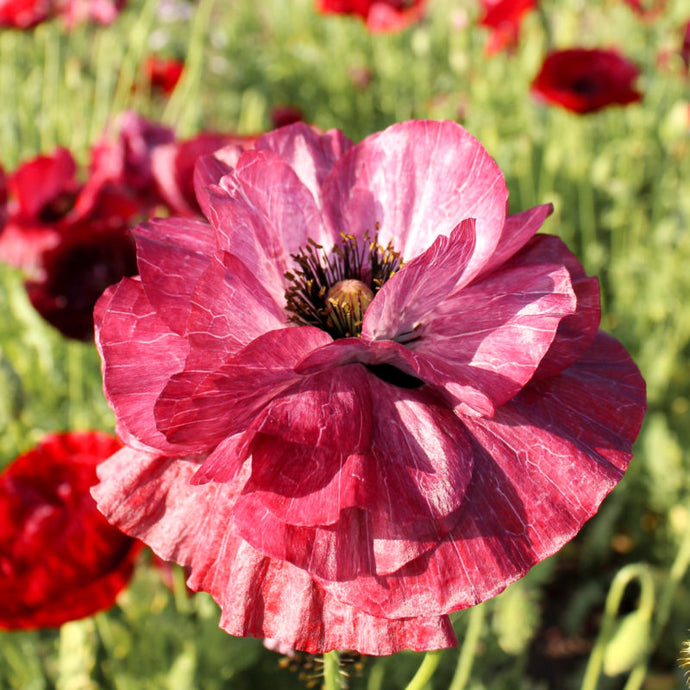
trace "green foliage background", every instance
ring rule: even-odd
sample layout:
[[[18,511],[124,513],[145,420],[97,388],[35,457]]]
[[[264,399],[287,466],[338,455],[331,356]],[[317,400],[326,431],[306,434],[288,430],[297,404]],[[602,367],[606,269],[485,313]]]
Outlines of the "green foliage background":
[[[207,130],[255,134],[270,127],[271,108],[284,103],[299,106],[309,121],[323,128],[337,127],[356,140],[397,121],[413,118],[447,118],[459,121],[482,141],[507,175],[512,213],[550,200],[556,207],[544,230],[561,236],[602,284],[603,327],[626,345],[648,381],[649,410],[629,473],[574,542],[481,609],[483,620],[468,689],[566,689],[581,687],[610,585],[626,564],[643,563],[656,588],[651,627],[628,625],[611,644],[632,651],[632,660],[620,674],[600,677],[598,688],[683,688],[676,660],[690,624],[690,602],[682,560],[690,527],[690,146],[689,79],[679,55],[683,25],[690,17],[690,8],[681,0],[670,0],[660,18],[645,24],[621,0],[546,0],[526,18],[519,47],[512,53],[485,55],[486,31],[476,25],[480,4],[471,0],[431,0],[427,20],[397,35],[370,35],[357,19],[316,15],[311,0],[202,0],[197,4],[135,0],[111,27],[80,27],[68,34],[57,21],[23,32],[0,29],[0,161],[8,172],[25,159],[59,145],[69,146],[82,161],[112,115],[128,107],[177,127],[180,136]],[[133,583],[113,610],[50,632],[0,634],[0,688],[118,689],[303,687],[296,672],[278,668],[279,655],[265,650],[259,641],[234,639],[217,630],[217,607],[205,594],[188,597],[178,570],[171,590],[145,558]],[[98,357],[93,346],[65,341],[36,315],[27,301],[19,272],[0,266],[0,466],[53,430],[97,428],[112,431],[114,420],[101,393]],[[538,103],[529,94],[530,83],[549,47],[616,46],[641,66],[642,104],[579,116]],[[353,669],[352,688],[403,688],[421,659],[404,653],[392,659],[365,660],[363,672]],[[150,93],[141,76],[140,62],[151,50],[187,59],[186,75],[169,100]],[[429,687],[448,688],[457,656],[447,652]],[[621,600],[621,614],[636,610],[639,586],[633,582]],[[461,611],[454,619],[461,641],[472,613]],[[638,681],[627,673],[641,663]]]

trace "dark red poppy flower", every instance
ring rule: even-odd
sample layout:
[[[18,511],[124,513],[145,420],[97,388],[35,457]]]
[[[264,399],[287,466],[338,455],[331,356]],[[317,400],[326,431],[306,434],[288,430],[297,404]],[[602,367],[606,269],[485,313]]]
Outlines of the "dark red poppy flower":
[[[65,622],[85,617],[112,606],[118,594],[128,583],[141,545],[109,524],[98,511],[88,490],[97,482],[96,465],[122,447],[115,438],[99,432],[50,434],[37,446],[14,461],[0,473],[0,629],[13,630],[60,626]]]
[[[69,151],[60,148],[52,155],[38,157],[23,164],[9,178],[9,217],[0,234],[0,260],[24,270],[28,276],[26,287],[33,305],[45,319],[68,337],[85,340],[93,338],[93,305],[105,288],[123,277],[137,273],[134,243],[128,231],[136,222],[150,213],[152,207],[141,202],[138,191],[104,178],[93,177],[84,185],[76,181],[76,165]]]
[[[398,31],[422,19],[425,12],[426,0],[316,0],[317,11],[324,13],[345,14],[358,15],[365,21],[368,29],[373,32],[383,32]]]
[[[184,69],[184,61],[174,58],[165,58],[157,56],[149,56],[144,63],[144,71],[153,91],[157,91],[166,95],[170,95],[174,90],[181,76]]]
[[[491,29],[491,34],[486,47],[487,53],[492,54],[506,48],[512,48],[517,45],[521,23],[525,14],[535,8],[538,0],[481,0],[484,8],[484,14],[480,21],[481,25]]]
[[[152,154],[152,173],[159,197],[173,213],[191,217],[198,217],[203,215],[196,198],[194,187],[194,171],[197,159],[209,155],[222,148],[228,147],[224,154],[229,163],[230,150],[233,162],[243,150],[252,148],[257,137],[206,132],[184,141],[177,141],[161,146],[156,147]]]
[[[6,222],[7,214],[7,186],[6,177],[2,165],[0,165],[0,242],[2,237],[2,232]]]
[[[643,95],[634,88],[634,82],[640,72],[634,64],[614,50],[576,48],[552,52],[546,58],[532,85],[532,93],[539,98],[577,113],[588,113],[613,105],[624,105],[640,101]]]
[[[536,233],[552,210],[549,204],[506,217],[507,191],[502,173],[480,144],[455,122],[415,121],[395,125],[354,145],[336,130],[320,134],[300,122],[259,137],[252,150],[219,152],[196,163],[197,196],[208,223],[182,218],[155,219],[135,229],[140,275],[109,288],[96,307],[97,344],[103,360],[104,386],[126,447],[99,467],[100,483],[92,491],[106,517],[127,533],[144,540],[162,557],[190,567],[189,587],[210,592],[222,608],[221,626],[231,634],[274,638],[299,650],[353,649],[369,654],[441,648],[455,643],[447,614],[492,597],[574,536],[625,472],[645,408],[644,381],[622,345],[599,330],[599,287],[557,237]]]
[[[274,130],[275,129],[304,120],[304,114],[300,108],[293,105],[286,104],[284,105],[278,105],[273,107],[271,113],[271,119]]]
[[[690,19],[684,26],[682,45],[681,46],[680,55],[687,72],[690,68]]]

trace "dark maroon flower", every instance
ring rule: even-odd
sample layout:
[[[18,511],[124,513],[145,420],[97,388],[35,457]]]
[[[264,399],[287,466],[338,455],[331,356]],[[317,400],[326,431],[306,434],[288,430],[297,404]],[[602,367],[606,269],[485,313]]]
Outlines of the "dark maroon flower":
[[[372,32],[381,32],[398,31],[413,23],[417,22],[423,17],[425,12],[426,0],[316,0],[317,11],[324,13],[345,14],[358,15],[365,21],[368,29]]]
[[[148,81],[153,91],[157,91],[165,95],[170,95],[174,90],[184,70],[184,61],[174,58],[165,58],[157,56],[149,56],[144,63],[144,70]]]
[[[690,70],[690,20],[686,22],[684,27],[683,36],[680,53],[686,71]]]
[[[588,113],[613,105],[624,105],[640,101],[643,95],[634,88],[634,82],[639,74],[638,67],[614,50],[590,49],[576,48],[552,52],[546,58],[539,73],[532,84],[532,93],[539,98],[577,113]]]
[[[525,14],[536,7],[538,0],[481,0],[484,8],[484,14],[480,21],[481,25],[491,29],[491,34],[485,50],[490,54],[495,53],[505,48],[512,48],[517,45],[521,23]]]
[[[250,150],[224,149],[196,163],[197,198],[209,222],[180,218],[156,219],[135,229],[140,275],[108,289],[96,306],[97,344],[103,360],[104,386],[126,447],[99,467],[100,484],[92,490],[105,516],[127,533],[143,539],[161,556],[190,568],[189,587],[209,591],[222,607],[221,627],[233,634],[275,638],[295,649],[319,652],[335,648],[385,655],[404,648],[437,649],[455,643],[447,613],[489,599],[574,536],[624,474],[645,408],[644,381],[622,345],[599,330],[599,287],[557,237],[537,233],[552,210],[548,204],[508,216],[505,177],[478,141],[455,122],[415,121],[397,124],[354,145],[337,130],[319,133],[300,122],[261,136]]]
[[[91,615],[113,605],[118,594],[128,584],[141,544],[112,527],[98,511],[89,491],[96,482],[96,466],[122,446],[115,438],[99,432],[82,432],[49,435],[39,445],[18,458],[0,473],[0,629],[14,630],[61,626],[65,622]]]
[[[278,105],[273,107],[271,113],[271,119],[274,130],[275,129],[304,120],[304,115],[301,109],[295,105]]]

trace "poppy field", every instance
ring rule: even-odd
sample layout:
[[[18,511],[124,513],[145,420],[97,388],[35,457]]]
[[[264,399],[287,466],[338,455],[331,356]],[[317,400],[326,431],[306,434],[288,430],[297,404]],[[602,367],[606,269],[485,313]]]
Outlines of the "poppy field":
[[[690,650],[690,7],[682,0],[196,0],[0,0],[0,690],[325,688],[329,690],[668,690],[687,687]]]

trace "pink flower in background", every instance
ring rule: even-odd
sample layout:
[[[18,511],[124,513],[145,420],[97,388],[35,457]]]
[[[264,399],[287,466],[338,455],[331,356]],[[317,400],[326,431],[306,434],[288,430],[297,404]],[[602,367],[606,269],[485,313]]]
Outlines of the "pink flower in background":
[[[526,13],[536,8],[537,0],[481,0],[484,8],[484,14],[480,21],[481,25],[490,28],[491,32],[486,49],[490,55],[506,48],[513,48],[517,46],[521,22]]]
[[[316,0],[317,11],[325,13],[358,15],[365,21],[368,29],[373,32],[383,32],[398,31],[421,20],[425,13],[426,0]]]
[[[112,606],[118,594],[128,583],[141,545],[109,524],[98,511],[88,489],[97,482],[96,465],[121,447],[116,438],[97,432],[81,432],[49,435],[37,446],[14,461],[0,473],[0,629],[13,630],[56,627],[68,621],[85,617]]]
[[[0,0],[0,27],[11,27],[21,29],[28,29],[38,24],[56,17],[61,17],[68,28],[72,28],[76,25],[88,21],[92,21],[102,24],[111,24],[126,4],[126,0]]]
[[[546,57],[538,74],[532,84],[532,93],[539,98],[580,114],[592,112],[614,105],[626,105],[642,100],[642,94],[634,88],[634,83],[639,74],[637,66],[614,50],[574,48],[552,52]]]
[[[96,308],[97,344],[103,360],[104,386],[126,446],[98,468],[101,483],[92,490],[100,508],[112,523],[149,544],[158,555],[190,567],[189,587],[210,592],[223,609],[220,624],[230,634],[272,638],[298,650],[354,649],[368,655],[441,648],[456,643],[447,614],[491,598],[574,536],[624,474],[645,408],[644,381],[620,343],[599,331],[599,287],[558,238],[536,233],[552,210],[549,204],[506,216],[507,192],[502,173],[480,144],[455,122],[414,121],[395,125],[354,145],[336,130],[320,134],[300,123],[263,135],[249,151],[232,147],[198,162],[196,175],[197,198],[209,223],[181,218],[155,219],[135,229],[140,275],[107,289]]]

